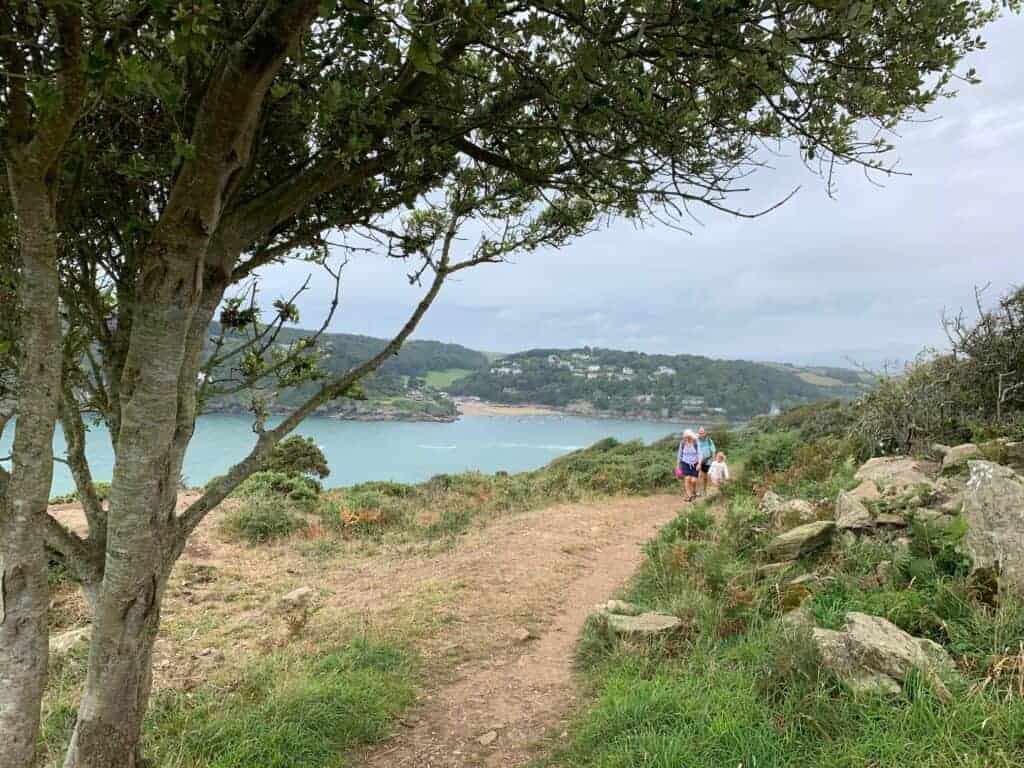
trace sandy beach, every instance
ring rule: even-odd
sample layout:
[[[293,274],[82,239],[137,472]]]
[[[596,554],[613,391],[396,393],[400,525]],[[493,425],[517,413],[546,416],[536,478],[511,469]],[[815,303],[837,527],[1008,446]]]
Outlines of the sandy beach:
[[[550,407],[538,405],[508,405],[496,404],[479,401],[467,401],[457,400],[456,404],[460,415],[473,416],[512,416],[535,415],[546,415],[560,413],[555,409]]]

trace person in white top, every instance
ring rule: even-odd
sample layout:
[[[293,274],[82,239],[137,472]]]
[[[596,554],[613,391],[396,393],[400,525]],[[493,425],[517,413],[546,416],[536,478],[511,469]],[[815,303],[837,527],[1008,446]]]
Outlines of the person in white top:
[[[730,479],[729,469],[726,463],[726,457],[724,452],[718,452],[716,455],[707,472],[708,477],[715,486],[718,486]]]

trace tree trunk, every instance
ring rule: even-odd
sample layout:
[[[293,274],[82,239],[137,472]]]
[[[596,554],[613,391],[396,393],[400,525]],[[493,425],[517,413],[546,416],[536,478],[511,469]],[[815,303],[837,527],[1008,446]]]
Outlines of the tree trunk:
[[[0,504],[0,746],[0,768],[28,768],[33,764],[40,718],[41,701],[47,674],[48,650],[47,610],[48,606],[47,561],[43,540],[43,521],[51,487],[53,463],[53,439],[61,387],[60,332],[58,305],[57,240],[53,201],[45,182],[28,182],[26,178],[42,179],[46,174],[8,162],[8,175],[18,221],[22,266],[19,294],[21,308],[19,343],[22,357],[19,364],[18,399],[11,474]]]

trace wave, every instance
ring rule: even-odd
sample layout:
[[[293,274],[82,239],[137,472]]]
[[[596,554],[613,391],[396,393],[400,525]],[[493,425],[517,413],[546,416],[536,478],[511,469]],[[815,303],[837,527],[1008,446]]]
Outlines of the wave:
[[[418,444],[417,447],[422,449],[433,450],[453,450],[457,448],[457,445],[440,445]]]

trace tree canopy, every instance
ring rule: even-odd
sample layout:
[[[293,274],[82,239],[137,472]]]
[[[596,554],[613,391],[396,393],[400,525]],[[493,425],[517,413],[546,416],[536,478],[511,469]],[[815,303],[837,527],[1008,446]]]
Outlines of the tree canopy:
[[[88,678],[66,765],[133,767],[149,689],[149,664],[166,579],[189,534],[220,500],[260,466],[289,431],[322,404],[345,394],[399,349],[451,275],[517,251],[560,246],[617,216],[680,221],[699,205],[751,215],[735,200],[768,151],[789,145],[830,181],[835,164],[857,163],[884,172],[890,130],[951,90],[960,58],[982,45],[977,31],[999,8],[981,0],[325,0],[136,1],[37,0],[0,7],[0,143],[8,191],[0,202],[0,291],[15,289],[21,308],[14,323],[0,319],[3,348],[16,354],[17,419],[12,470],[0,472],[0,578],[25,587],[10,604],[17,615],[0,627],[0,675],[15,682],[0,692],[0,725],[14,734],[0,766],[23,768],[30,759],[46,667],[44,541],[82,582],[95,612]],[[270,263],[293,257],[322,263],[337,287],[342,276],[326,255],[366,250],[408,260],[410,281],[425,284],[423,299],[389,344],[341,374],[322,376],[310,397],[272,429],[264,426],[265,405],[253,398],[257,442],[251,453],[182,513],[176,509],[177,481],[202,398],[210,322],[252,328],[243,383],[291,386],[315,372],[315,346],[297,343],[284,358],[264,353],[274,330],[299,318],[292,298],[277,300],[268,319],[233,295]],[[52,465],[51,435],[59,415],[89,525],[84,539],[44,512]],[[82,435],[92,413],[107,423],[117,449],[108,506],[96,499]]]

